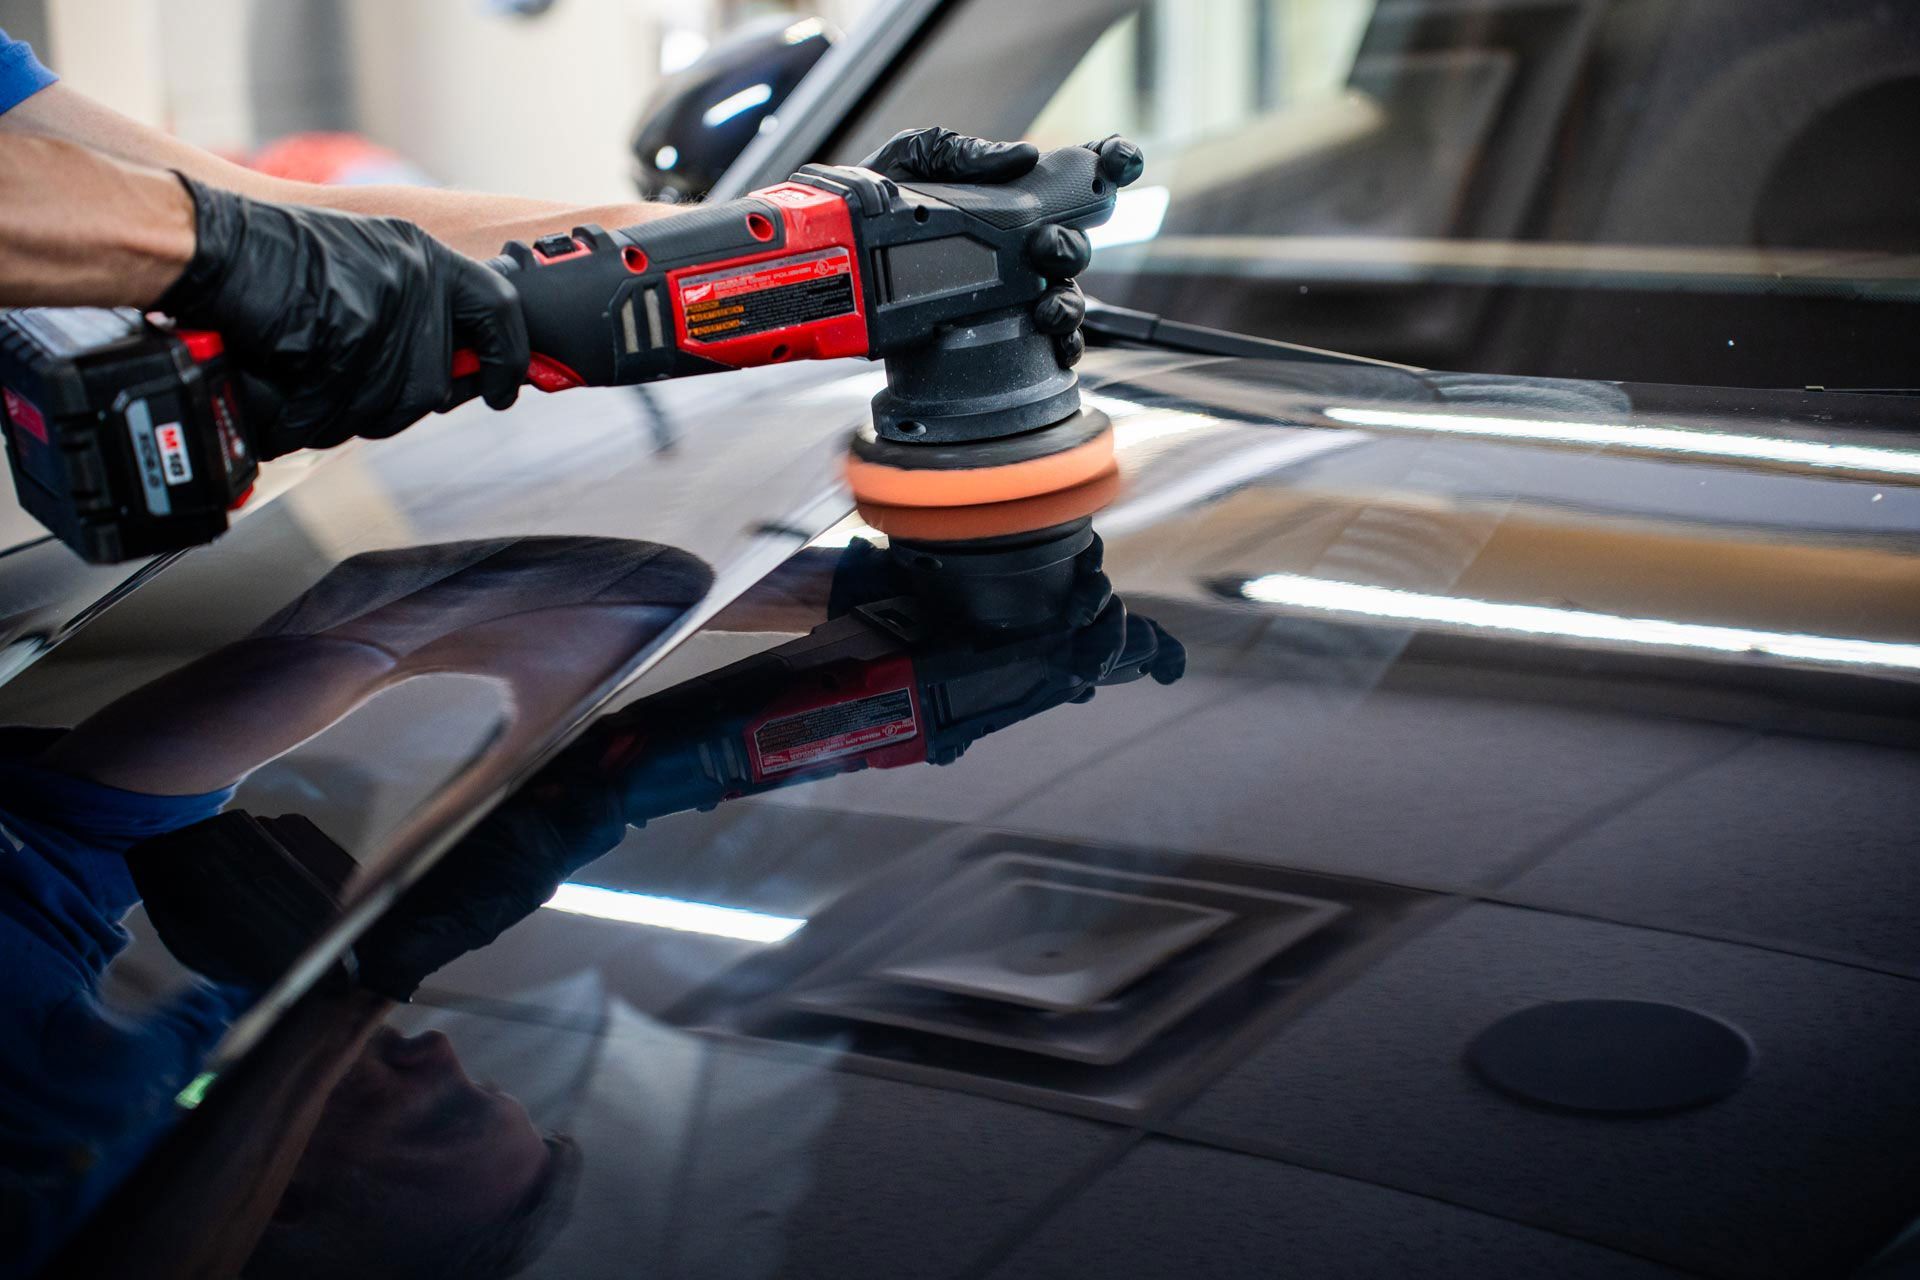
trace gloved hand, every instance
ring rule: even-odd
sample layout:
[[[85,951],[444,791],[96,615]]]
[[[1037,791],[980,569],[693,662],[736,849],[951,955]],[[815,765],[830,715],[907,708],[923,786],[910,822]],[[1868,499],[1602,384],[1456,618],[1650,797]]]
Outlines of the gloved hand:
[[[993,183],[1015,180],[1034,169],[1041,152],[1033,144],[987,141],[939,127],[900,132],[862,163],[862,167],[902,182]],[[1084,353],[1085,341],[1079,330],[1086,311],[1085,297],[1073,279],[1091,263],[1092,248],[1085,232],[1048,223],[1034,229],[1027,246],[1028,262],[1054,283],[1034,306],[1036,327],[1053,337],[1062,367],[1073,367]],[[1116,135],[1086,146],[1100,155],[1100,173],[1117,186],[1126,186],[1141,177],[1145,158],[1138,146]]]
[[[1155,620],[1130,613],[1119,598],[1114,596],[1085,628],[1074,634],[1073,671],[1090,685],[1074,702],[1090,701],[1097,686],[1127,683],[1147,675],[1164,687],[1178,682],[1186,672],[1186,652],[1183,644]]]
[[[1129,612],[1122,600],[1113,594],[1111,581],[1104,571],[1104,542],[1096,533],[1091,543],[1076,556],[1074,588],[1061,618],[1073,632],[1073,669],[1091,686],[1126,683],[1146,675],[1162,686],[1172,685],[1184,676],[1186,664],[1185,646],[1155,621]],[[1091,700],[1095,688],[1089,687],[1075,702]]]
[[[531,357],[528,336],[515,292],[503,276],[447,248],[411,222],[255,201],[180,177],[195,202],[197,245],[189,267],[161,298],[158,308],[188,326],[218,330],[242,373],[260,457],[335,445],[353,436],[391,436],[427,414],[459,403],[451,372],[455,346],[471,347],[480,357],[477,391],[497,410],[514,403]]]

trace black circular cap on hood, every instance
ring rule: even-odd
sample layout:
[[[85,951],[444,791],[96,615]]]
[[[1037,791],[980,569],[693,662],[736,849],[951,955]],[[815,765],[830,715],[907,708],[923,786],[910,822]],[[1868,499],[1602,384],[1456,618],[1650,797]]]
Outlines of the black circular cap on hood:
[[[1717,1018],[1675,1005],[1631,1000],[1589,999],[1538,1005],[1507,1016],[1485,1029],[1467,1049],[1467,1062],[1489,1084],[1522,1101],[1551,1108],[1595,1114],[1646,1115],[1690,1109],[1723,1099],[1742,1083],[1754,1062],[1754,1047],[1742,1032]]]

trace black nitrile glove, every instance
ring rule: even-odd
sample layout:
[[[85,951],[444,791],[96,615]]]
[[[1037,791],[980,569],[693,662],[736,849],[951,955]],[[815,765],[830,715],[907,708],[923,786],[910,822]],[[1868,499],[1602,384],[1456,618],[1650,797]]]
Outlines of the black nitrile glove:
[[[1176,684],[1186,673],[1186,654],[1183,644],[1152,619],[1130,613],[1119,598],[1112,598],[1092,621],[1075,634],[1074,670],[1091,685],[1125,683],[1146,675],[1162,686]],[[1076,702],[1092,698],[1091,688]]]
[[[901,132],[861,163],[863,167],[901,182],[996,183],[1017,179],[1035,168],[1041,152],[1032,144],[988,141],[936,127]],[[1080,330],[1087,302],[1073,279],[1091,264],[1092,247],[1084,231],[1051,224],[1036,227],[1027,244],[1028,262],[1055,284],[1036,302],[1034,314],[1037,327],[1054,338],[1061,366],[1073,367],[1084,352],[1085,342]],[[1086,146],[1100,154],[1100,173],[1117,186],[1125,186],[1140,178],[1145,163],[1140,147],[1116,135]]]
[[[451,374],[455,347],[472,348],[480,358],[477,391],[496,409],[513,404],[530,361],[530,345],[516,294],[504,276],[446,247],[411,222],[260,202],[180,177],[195,202],[197,242],[193,260],[158,305],[185,326],[218,330],[243,377],[256,450],[265,459],[303,448],[331,447],[355,436],[384,437],[461,401]]]

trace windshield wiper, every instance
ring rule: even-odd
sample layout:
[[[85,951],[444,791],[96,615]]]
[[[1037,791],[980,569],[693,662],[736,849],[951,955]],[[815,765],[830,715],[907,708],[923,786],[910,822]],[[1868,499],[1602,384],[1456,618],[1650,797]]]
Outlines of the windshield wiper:
[[[1089,298],[1083,327],[1089,338],[1206,355],[1285,360],[1310,363],[1387,368],[1408,372],[1424,372],[1415,366],[1169,320],[1156,314],[1104,304]]]

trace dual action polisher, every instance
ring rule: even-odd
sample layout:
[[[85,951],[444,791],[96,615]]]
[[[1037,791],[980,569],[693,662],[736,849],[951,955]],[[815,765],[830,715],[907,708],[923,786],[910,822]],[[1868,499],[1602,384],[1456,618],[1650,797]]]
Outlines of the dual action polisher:
[[[542,390],[619,385],[804,359],[863,357],[884,360],[888,384],[853,443],[846,474],[861,507],[897,524],[915,512],[993,509],[995,528],[1056,516],[1057,496],[1106,483],[1115,466],[1108,419],[1082,406],[1075,373],[1061,366],[1052,338],[1036,330],[1031,309],[1051,284],[1027,260],[1028,239],[1047,224],[1086,230],[1107,221],[1117,190],[1091,146],[1049,151],[1019,180],[977,185],[905,184],[859,168],[808,165],[785,184],[613,232],[592,225],[509,246],[489,264],[513,279],[535,351],[527,381]],[[171,330],[131,311],[31,309],[0,314],[0,365],[10,462],[23,506],[87,559],[108,562],[180,549],[216,538],[251,486],[256,466],[220,336]],[[478,369],[470,353],[455,353],[456,377]]]

